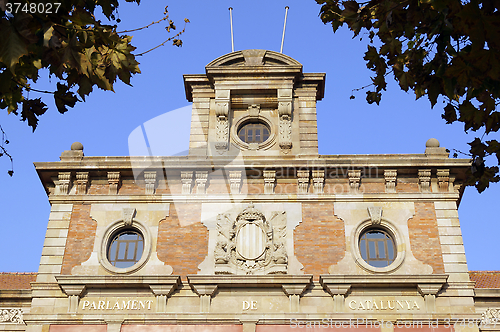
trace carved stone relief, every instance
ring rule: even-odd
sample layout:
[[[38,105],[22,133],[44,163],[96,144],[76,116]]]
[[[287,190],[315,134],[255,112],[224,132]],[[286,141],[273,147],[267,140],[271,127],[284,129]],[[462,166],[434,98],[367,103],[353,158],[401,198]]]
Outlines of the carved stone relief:
[[[288,153],[292,147],[292,131],[291,133],[292,125],[291,127],[292,119],[292,95],[290,89],[278,89],[278,103],[279,125],[279,145],[283,153]]]
[[[302,203],[254,203],[228,203],[218,202],[216,203],[202,203],[201,223],[209,230],[209,237],[207,255],[202,263],[198,266],[200,275],[228,274],[233,275],[256,275],[279,274],[300,275],[304,274],[303,266],[294,254],[294,230],[302,220]]]
[[[495,325],[499,323],[500,323],[500,308],[487,308],[485,312],[482,313],[481,317],[481,321],[482,325],[491,325],[489,324]]]
[[[216,150],[220,153],[222,153],[228,149],[229,131],[229,120],[230,98],[230,90],[217,90],[216,93],[215,109],[216,117],[215,133],[216,137],[215,146]]]
[[[431,173],[431,169],[419,169],[418,172],[420,188],[421,192],[430,192],[430,185]]]
[[[24,324],[23,317],[23,310],[19,308],[0,308],[0,323],[9,323],[20,324]]]
[[[217,219],[217,243],[214,251],[215,269],[215,274],[286,274],[288,258],[286,248],[286,212],[274,212],[269,222],[263,214],[251,204],[245,209],[234,220],[227,214],[218,214]]]
[[[386,188],[386,192],[389,193],[394,193],[397,191],[396,190],[397,170],[384,170],[384,175]]]

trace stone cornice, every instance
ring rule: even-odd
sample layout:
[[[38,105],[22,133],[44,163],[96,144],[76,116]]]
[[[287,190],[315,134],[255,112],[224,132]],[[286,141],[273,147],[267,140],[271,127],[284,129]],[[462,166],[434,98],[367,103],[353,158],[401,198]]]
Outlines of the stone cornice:
[[[282,285],[303,284],[311,285],[313,276],[311,275],[188,275],[187,277],[189,285],[206,285],[211,284],[220,287],[246,287],[255,288],[276,287],[280,288]]]
[[[444,286],[448,278],[448,275],[440,274],[435,274],[431,275],[320,275],[320,283],[326,291],[333,295],[336,294],[345,295],[350,288],[365,288],[398,287],[415,287],[423,295],[429,294],[434,295]],[[338,293],[342,290],[346,291],[342,294]]]
[[[201,196],[191,195],[85,195],[51,195],[48,201],[52,204],[72,204],[84,201],[90,203],[94,202],[99,203],[171,203],[179,202],[188,203],[232,202],[236,198],[241,197],[241,202],[246,202],[257,201],[262,203],[269,202],[290,202],[290,195],[286,194],[274,194],[269,196],[249,194],[233,194],[207,195]],[[369,202],[389,201],[402,202],[402,201],[415,202],[457,201],[459,198],[459,193],[442,192],[444,193],[377,193],[355,194],[306,194],[296,195],[296,199],[302,202]]]
[[[181,283],[180,276],[84,276],[62,275],[55,277],[62,290],[68,295],[67,291],[72,292],[80,288],[82,293],[83,291],[82,287],[89,288],[107,288],[111,287],[118,288],[134,288],[141,287],[159,289],[157,286],[164,285],[172,285],[177,288]]]

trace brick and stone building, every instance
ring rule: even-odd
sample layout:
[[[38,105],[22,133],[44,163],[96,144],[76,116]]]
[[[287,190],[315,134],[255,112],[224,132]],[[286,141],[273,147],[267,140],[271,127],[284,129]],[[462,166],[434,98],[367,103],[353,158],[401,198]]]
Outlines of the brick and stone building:
[[[496,323],[500,309],[500,272],[468,272],[457,210],[464,188],[465,172],[470,166],[470,160],[448,158],[448,152],[434,139],[428,140],[423,153],[375,155],[318,155],[316,102],[324,97],[325,74],[304,72],[301,63],[280,53],[261,50],[244,50],[225,55],[207,64],[205,74],[184,76],[187,101],[192,102],[192,119],[188,154],[184,156],[85,157],[82,144],[76,143],[61,155],[60,161],[36,163],[36,168],[52,206],[38,274],[0,274],[0,331],[58,332],[179,331],[249,332],[288,331],[296,328],[335,329],[388,332],[424,329],[428,331],[500,331]]]

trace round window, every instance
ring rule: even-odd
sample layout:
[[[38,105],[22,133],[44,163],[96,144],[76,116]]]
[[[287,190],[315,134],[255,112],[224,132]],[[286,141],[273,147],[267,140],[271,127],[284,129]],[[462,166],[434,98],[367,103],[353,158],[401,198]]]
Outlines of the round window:
[[[142,257],[144,249],[144,239],[141,233],[135,230],[128,229],[119,231],[113,238],[109,245],[107,252],[107,257],[110,264],[118,268],[126,268],[134,266]]]
[[[238,136],[240,140],[246,143],[263,143],[268,139],[270,135],[270,131],[268,127],[264,123],[260,122],[247,122],[241,126],[238,130]]]
[[[390,265],[395,259],[397,255],[397,251],[393,237],[386,231],[382,229],[368,229],[360,235],[359,246],[361,256],[365,262],[374,267],[385,267]]]

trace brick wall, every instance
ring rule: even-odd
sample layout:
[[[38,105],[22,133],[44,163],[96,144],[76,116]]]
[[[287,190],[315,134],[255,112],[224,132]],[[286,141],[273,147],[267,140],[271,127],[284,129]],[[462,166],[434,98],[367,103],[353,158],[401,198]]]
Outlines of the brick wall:
[[[434,274],[444,273],[444,267],[437,223],[435,210],[433,203],[415,203],[415,216],[408,220],[408,225],[411,249],[414,257],[422,262],[431,266]]]
[[[196,274],[198,271],[198,266],[205,258],[207,254],[208,242],[208,231],[206,227],[201,224],[201,203],[177,203],[171,205],[170,216],[160,222],[158,233],[158,242],[157,247],[158,259],[173,267],[173,274],[184,276],[188,274]]]
[[[305,274],[314,274],[315,278],[318,279],[320,274],[328,274],[328,267],[338,262],[344,257],[346,248],[345,244],[344,223],[343,221],[334,216],[333,203],[329,202],[321,203],[318,202],[314,203],[302,203],[302,221],[296,228],[294,232],[294,243],[295,254],[304,267]]]
[[[71,274],[71,269],[75,266],[79,265],[89,259],[94,245],[95,235],[97,223],[90,218],[90,211],[91,205],[74,205],[72,212],[64,256],[63,261],[61,274]]]

